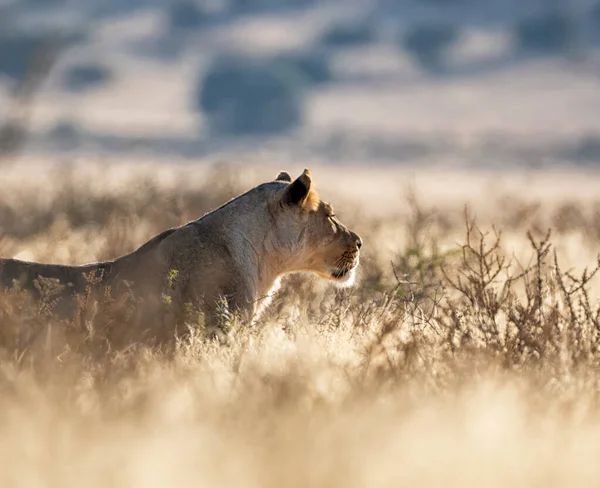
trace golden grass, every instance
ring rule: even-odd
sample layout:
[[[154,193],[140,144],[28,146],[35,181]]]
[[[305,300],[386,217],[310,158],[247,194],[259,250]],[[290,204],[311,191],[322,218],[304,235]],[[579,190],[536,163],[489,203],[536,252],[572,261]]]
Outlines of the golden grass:
[[[363,237],[364,260],[356,288],[339,290],[309,277],[291,277],[256,328],[232,320],[227,344],[206,341],[197,328],[171,352],[139,347],[116,351],[103,339],[99,316],[78,324],[61,323],[52,317],[51,304],[42,309],[17,292],[4,292],[0,301],[0,486],[139,486],[342,487],[453,486],[591,486],[600,477],[600,373],[600,325],[594,273],[600,224],[591,176],[531,174],[529,183],[518,175],[498,177],[490,174],[373,172],[311,168],[323,198],[335,204],[338,215]],[[131,250],[164,228],[196,218],[247,187],[286,168],[216,169],[146,165],[103,168],[90,164],[68,168],[46,167],[35,172],[30,165],[8,168],[0,184],[0,256],[18,255],[46,262],[78,263],[114,257]]]

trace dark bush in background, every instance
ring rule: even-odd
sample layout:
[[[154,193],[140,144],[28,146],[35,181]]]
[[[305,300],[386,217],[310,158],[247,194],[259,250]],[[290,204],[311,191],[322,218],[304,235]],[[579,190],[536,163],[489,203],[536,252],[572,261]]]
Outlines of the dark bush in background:
[[[598,2],[591,8],[590,13],[590,18],[595,22],[600,23],[600,2]]]
[[[434,5],[437,6],[453,6],[464,2],[466,0],[419,0],[421,1],[421,3]]]
[[[297,72],[264,60],[250,60],[229,57],[219,59],[207,71],[200,81],[196,97],[196,108],[204,112],[212,132],[234,135],[271,134],[288,131],[299,125],[302,117],[303,102],[302,98],[304,81]]]
[[[594,37],[596,40],[600,40],[600,0],[592,7],[589,13],[589,19],[591,23],[593,31]]]
[[[366,21],[361,22],[357,21],[352,23],[342,23],[334,25],[324,32],[321,38],[321,42],[324,46],[333,47],[355,47],[367,44],[374,41],[376,37],[375,30],[370,22]]]
[[[445,64],[445,58],[449,49],[458,41],[460,33],[457,27],[452,24],[440,22],[438,23],[427,23],[414,26],[401,35],[399,41],[401,46],[425,69],[429,71],[436,72],[442,70]]]
[[[167,12],[167,16],[169,28],[175,30],[186,30],[197,29],[210,22],[211,18],[210,14],[206,12],[201,6],[190,0],[185,1],[178,1],[169,6]]]
[[[29,70],[36,54],[40,53],[46,40],[43,36],[32,34],[0,34],[0,77],[6,77],[15,80],[20,80],[24,78]]]
[[[76,148],[79,143],[82,136],[82,130],[75,122],[68,120],[61,120],[54,125],[47,133],[47,136],[51,141],[62,149]]]
[[[230,8],[233,12],[240,13],[251,12],[257,9],[264,8],[264,0],[232,0],[229,2]]]
[[[317,2],[314,0],[230,0],[228,3],[231,11],[235,13],[250,13],[258,11],[262,11],[277,10],[295,8],[303,8],[310,7]]]
[[[592,163],[596,164],[600,162],[600,133],[590,133],[592,134],[587,134],[581,137],[576,145],[571,152],[567,154],[568,159],[571,159],[580,162]]]
[[[39,6],[49,6],[62,5],[66,3],[66,0],[22,0],[22,4],[28,5]]]
[[[89,63],[71,67],[65,72],[64,79],[64,84],[67,89],[74,91],[83,91],[94,88],[102,84],[109,82],[113,77],[112,72],[108,67],[98,64],[93,64]]]
[[[271,62],[272,67],[277,70],[284,69],[287,71],[294,71],[305,80],[309,87],[312,85],[318,85],[332,81],[333,77],[328,57],[322,54],[311,52],[291,52],[276,56]]]
[[[88,40],[88,36],[85,32],[76,30],[70,31],[54,32],[40,28],[35,31],[24,32],[8,29],[3,32],[0,25],[0,78],[7,78],[13,81],[22,81],[32,69],[39,69],[41,65],[46,65],[74,45],[83,44]],[[3,19],[0,11],[0,24]]]
[[[515,42],[518,49],[524,51],[543,53],[557,53],[565,51],[568,47],[573,37],[575,29],[573,20],[566,14],[562,12],[554,11],[543,14],[537,17],[531,17],[520,20],[516,25],[514,30]]]

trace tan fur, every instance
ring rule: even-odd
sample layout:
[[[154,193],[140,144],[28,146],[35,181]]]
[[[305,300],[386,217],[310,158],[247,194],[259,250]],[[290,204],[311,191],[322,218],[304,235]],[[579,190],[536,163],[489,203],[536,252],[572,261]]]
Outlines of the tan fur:
[[[175,229],[170,229],[153,238],[134,252],[111,261],[80,266],[48,265],[0,258],[0,284],[7,288],[16,281],[26,288],[35,291],[34,283],[39,278],[54,278],[65,286],[62,299],[84,293],[89,282],[84,275],[95,274],[94,289],[104,293],[108,286],[112,293],[122,293],[132,283],[133,293],[143,300],[141,321],[151,321],[157,318],[156,307],[160,307],[165,296],[169,297],[168,308],[181,318],[183,311],[192,308],[203,312],[208,325],[216,325],[219,320],[218,305],[224,300],[229,309],[239,311],[247,318],[254,318],[284,274],[308,271],[343,285],[351,283],[359,260],[360,238],[337,220],[330,205],[321,201],[313,187],[310,172],[306,171],[293,183],[285,172],[274,181],[262,184],[197,220]],[[62,309],[72,313],[72,308],[67,306]]]

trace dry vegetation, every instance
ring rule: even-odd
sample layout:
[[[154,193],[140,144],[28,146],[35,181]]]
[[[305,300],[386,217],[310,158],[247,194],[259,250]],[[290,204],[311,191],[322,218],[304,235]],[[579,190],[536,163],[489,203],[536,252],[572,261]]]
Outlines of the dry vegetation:
[[[362,274],[355,288],[341,291],[310,277],[292,277],[256,328],[231,320],[226,345],[203,339],[202,330],[190,323],[191,336],[169,351],[136,346],[119,351],[102,335],[106,324],[127,329],[126,313],[110,318],[85,311],[76,322],[65,323],[53,318],[51,292],[43,304],[33,304],[18,291],[5,291],[0,301],[0,486],[210,486],[271,487],[294,486],[591,486],[599,478],[600,432],[600,314],[595,281],[600,224],[591,179],[581,175],[545,177],[544,182],[588,181],[565,194],[534,191],[536,176],[511,188],[487,187],[477,202],[470,197],[487,181],[499,179],[497,175],[461,175],[462,189],[448,182],[448,175],[432,175],[406,192],[405,175],[392,171],[369,180],[356,169],[335,180],[328,169],[312,168],[323,196],[335,203],[339,216],[364,237]],[[6,167],[0,187],[0,254],[46,261],[78,263],[113,257],[131,250],[162,229],[195,218],[264,177],[276,174],[272,168],[249,171],[156,166],[100,167],[91,165],[53,168],[25,166]],[[393,193],[384,209],[378,207],[374,189]]]

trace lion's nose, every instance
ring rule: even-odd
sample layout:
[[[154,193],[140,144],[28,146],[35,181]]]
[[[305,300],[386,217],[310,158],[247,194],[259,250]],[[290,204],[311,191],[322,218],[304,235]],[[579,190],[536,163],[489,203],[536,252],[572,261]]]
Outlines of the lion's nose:
[[[351,233],[356,245],[357,249],[360,249],[362,245],[362,239],[356,234],[352,232],[353,233]]]

